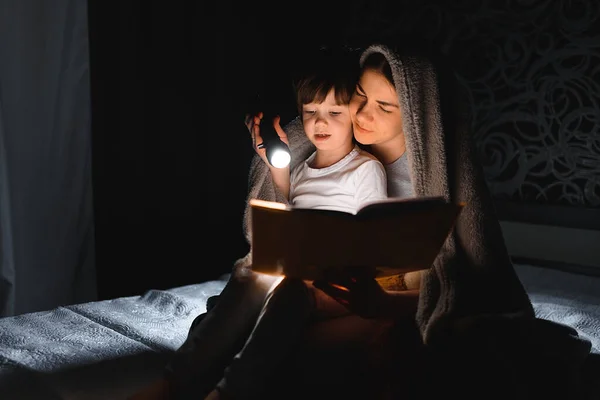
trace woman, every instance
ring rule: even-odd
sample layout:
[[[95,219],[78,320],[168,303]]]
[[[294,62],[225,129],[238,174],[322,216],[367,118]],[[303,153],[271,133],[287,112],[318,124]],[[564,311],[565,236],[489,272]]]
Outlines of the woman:
[[[372,279],[355,276],[332,278],[331,282],[319,282],[309,285],[286,279],[275,289],[249,339],[209,398],[244,398],[244,393],[263,392],[262,398],[286,389],[286,383],[295,385],[283,398],[331,398],[334,393],[345,393],[336,398],[376,398],[375,387],[386,386],[394,398],[437,398],[457,395],[463,398],[552,398],[546,396],[559,394],[565,398],[576,398],[577,371],[590,349],[590,343],[578,338],[577,333],[568,328],[536,319],[530,301],[513,268],[482,172],[475,159],[466,121],[453,98],[455,91],[434,67],[431,60],[406,51],[396,52],[385,46],[373,44],[362,53],[360,79],[350,105],[355,138],[385,165],[390,196],[442,196],[449,201],[466,203],[452,232],[430,270],[379,284]],[[365,385],[366,393],[343,383],[365,358],[351,359],[356,363],[336,376],[353,349],[363,348],[369,361],[389,351],[372,351],[374,344],[394,344],[396,359]],[[264,163],[256,157],[251,166],[249,199],[280,200]],[[303,160],[312,150],[296,119],[285,128],[295,163]],[[247,276],[251,261],[251,253],[237,264],[236,275]],[[206,320],[227,300],[226,289]],[[289,337],[273,348],[265,344],[269,339]],[[309,317],[316,304],[320,321],[314,323]],[[312,345],[301,347],[303,351],[290,353],[301,340]],[[308,379],[299,385],[300,375],[309,371]],[[389,385],[388,377],[399,379],[399,385]],[[301,327],[307,323],[313,323],[305,334]],[[549,385],[550,379],[556,379],[561,385]],[[245,224],[248,233],[249,214],[247,209]],[[393,329],[389,329],[390,316],[394,316]],[[336,345],[340,352],[326,353]],[[320,353],[336,355],[318,358]]]
[[[336,277],[333,282],[316,282],[308,288],[314,295],[320,315],[336,317],[314,324],[307,333],[311,339],[343,347],[344,342],[356,347],[357,337],[362,337],[367,345],[379,342],[387,317],[395,316],[395,328],[387,334],[400,352],[394,371],[403,382],[393,390],[398,398],[438,398],[452,394],[465,398],[548,398],[558,396],[575,399],[578,370],[590,349],[590,342],[577,338],[577,333],[569,328],[536,319],[530,301],[511,263],[482,170],[476,161],[468,125],[451,71],[434,67],[432,60],[406,49],[396,53],[386,46],[372,45],[360,57],[361,75],[350,105],[355,138],[385,165],[388,179],[388,194],[395,197],[422,196],[442,196],[449,201],[466,203],[453,230],[431,269],[426,272],[406,275],[397,282],[379,282],[390,290],[384,291],[371,279],[351,279],[356,277]],[[278,199],[267,170],[253,163],[250,196],[271,200]],[[285,129],[297,162],[309,151],[295,120]],[[341,385],[334,388],[340,399],[359,393],[355,398],[373,398],[375,395],[350,389],[341,397]],[[307,361],[295,363],[303,366],[332,365],[332,356],[316,363],[313,351]],[[342,314],[330,301],[332,297],[338,300],[355,313]],[[227,372],[222,387],[224,393],[235,393],[234,398],[242,397],[241,390],[227,390]],[[264,326],[263,331],[278,331],[278,325]],[[301,368],[292,373],[292,385],[301,372]],[[275,289],[275,295],[281,295],[286,286]],[[255,354],[246,358],[259,358],[261,350],[254,350]],[[262,317],[270,316],[268,302]],[[260,340],[256,331],[249,343]],[[287,382],[280,373],[274,381]],[[298,398],[303,398],[302,391],[295,389]],[[333,368],[325,368],[328,376]],[[243,265],[250,266],[249,257]],[[246,228],[250,224],[246,213]],[[351,290],[339,290],[339,285]],[[238,370],[250,371],[249,366]]]

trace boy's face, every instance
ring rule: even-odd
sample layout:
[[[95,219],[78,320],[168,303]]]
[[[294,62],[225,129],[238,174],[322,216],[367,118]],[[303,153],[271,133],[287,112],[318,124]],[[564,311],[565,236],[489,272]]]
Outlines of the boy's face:
[[[347,152],[348,147],[353,144],[353,136],[352,121],[350,115],[349,108],[347,104],[340,105],[336,104],[334,91],[330,90],[325,99],[322,103],[311,103],[303,105],[302,110],[302,119],[305,132],[308,138],[315,146],[319,150],[335,150],[339,149]]]

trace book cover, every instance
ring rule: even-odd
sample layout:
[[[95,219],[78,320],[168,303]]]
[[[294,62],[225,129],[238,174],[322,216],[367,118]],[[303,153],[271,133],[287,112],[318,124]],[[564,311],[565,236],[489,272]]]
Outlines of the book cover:
[[[441,198],[432,198],[389,199],[373,202],[363,206],[356,214],[328,210],[296,208],[285,204],[254,199],[250,200],[252,219],[252,267],[254,271],[275,275],[284,275],[310,280],[321,279],[324,268],[371,267],[376,268],[376,278],[430,268],[452,229],[457,218],[464,205],[450,203]]]

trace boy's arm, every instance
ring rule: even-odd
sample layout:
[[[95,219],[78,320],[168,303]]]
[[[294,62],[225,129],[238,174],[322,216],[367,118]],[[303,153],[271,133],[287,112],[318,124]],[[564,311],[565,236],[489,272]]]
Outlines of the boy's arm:
[[[290,185],[290,171],[289,166],[284,168],[280,168],[270,167],[270,171],[273,182],[283,195],[287,199],[289,199]]]

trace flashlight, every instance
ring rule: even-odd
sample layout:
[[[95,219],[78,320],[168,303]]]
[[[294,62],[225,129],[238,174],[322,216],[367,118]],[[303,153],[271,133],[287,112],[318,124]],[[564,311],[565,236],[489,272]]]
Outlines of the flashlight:
[[[260,124],[260,132],[263,142],[257,145],[258,150],[264,148],[266,151],[266,155],[267,159],[272,166],[276,168],[284,168],[288,166],[291,160],[291,154],[289,148],[280,138],[273,126],[273,118],[264,116],[262,120],[268,122]]]

